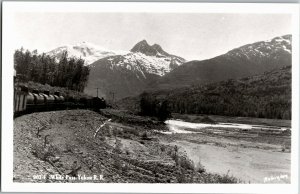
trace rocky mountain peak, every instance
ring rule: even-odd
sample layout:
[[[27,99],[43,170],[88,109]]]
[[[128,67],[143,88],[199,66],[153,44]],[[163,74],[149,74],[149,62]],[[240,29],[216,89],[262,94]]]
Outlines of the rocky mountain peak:
[[[155,45],[152,45],[152,48],[156,49],[158,51],[162,51],[163,50],[161,46],[157,44],[153,44]]]
[[[150,46],[146,40],[144,39],[145,40],[140,41],[136,44],[134,46],[131,50],[133,52],[137,52],[142,49],[150,47]]]
[[[169,54],[163,50],[161,46],[157,44],[150,46],[146,40],[143,40],[139,42],[129,51],[134,52],[139,52],[144,54],[148,56],[153,56],[162,55],[169,56]]]

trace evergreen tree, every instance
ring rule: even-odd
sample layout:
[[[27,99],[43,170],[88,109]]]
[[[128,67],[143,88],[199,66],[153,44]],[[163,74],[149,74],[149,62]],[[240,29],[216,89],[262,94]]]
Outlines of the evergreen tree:
[[[56,60],[54,57],[48,56],[44,53],[39,55],[36,49],[32,53],[29,51],[22,48],[20,50],[16,50],[14,54],[14,66],[18,77],[22,77],[22,81],[32,81],[53,86],[65,87],[72,90],[80,91],[82,92],[87,83],[89,74],[89,68],[84,65],[84,60],[75,58],[69,58],[67,52],[63,53],[58,62]]]

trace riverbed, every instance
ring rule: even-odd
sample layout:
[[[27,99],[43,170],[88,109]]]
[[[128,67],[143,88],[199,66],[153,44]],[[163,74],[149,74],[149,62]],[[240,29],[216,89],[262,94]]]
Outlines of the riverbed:
[[[245,183],[290,183],[290,174],[291,156],[290,152],[282,151],[283,146],[277,139],[285,138],[289,141],[288,137],[282,137],[281,133],[290,128],[265,125],[256,125],[236,123],[218,123],[214,124],[202,123],[193,123],[180,120],[166,120],[166,124],[169,130],[162,133],[166,134],[167,144],[178,146],[180,150],[186,152],[189,158],[196,164],[201,163],[208,172],[223,174],[228,174],[238,178]],[[268,181],[270,177],[285,177],[279,180]],[[258,142],[257,138],[265,138]],[[276,138],[276,141],[270,141],[268,140]],[[257,130],[257,134],[252,132]],[[229,132],[232,136],[227,136]],[[239,138],[242,134],[244,138]]]

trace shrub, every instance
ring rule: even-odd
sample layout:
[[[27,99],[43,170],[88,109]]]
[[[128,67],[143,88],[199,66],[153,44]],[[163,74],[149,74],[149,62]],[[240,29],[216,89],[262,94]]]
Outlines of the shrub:
[[[204,167],[201,163],[200,160],[194,168],[196,172],[203,173],[206,171]]]
[[[44,161],[47,161],[50,157],[54,157],[56,152],[57,152],[57,148],[56,150],[55,147],[51,145],[48,145],[44,147],[43,145],[36,143],[38,144],[33,144],[32,148],[31,149],[32,154],[38,158]]]
[[[114,168],[118,170],[118,171],[122,170],[122,164],[119,158],[115,157],[112,159],[114,159],[114,163],[113,164]]]
[[[121,140],[117,139],[116,138],[115,146],[113,152],[113,153],[117,154],[121,154],[122,152],[121,148],[122,144],[121,145]]]
[[[124,127],[123,132],[127,134],[132,134],[136,136],[139,136],[139,133],[137,129],[129,128],[125,128]]]
[[[100,142],[101,141],[105,141],[106,139],[104,135],[103,137],[102,133],[99,137]]]
[[[123,136],[122,137],[126,139],[131,139],[132,138],[130,133],[123,133]]]
[[[112,129],[112,133],[114,137],[117,137],[118,131],[114,129]]]
[[[149,140],[149,138],[147,134],[147,132],[143,132],[141,136],[141,139],[144,140]]]
[[[216,122],[209,117],[208,116],[204,116],[201,120],[201,124],[202,123],[215,124]]]
[[[179,167],[177,171],[177,175],[176,176],[178,183],[186,183],[187,181],[187,179],[184,169],[183,169]]]
[[[187,153],[180,153],[178,152],[178,148],[175,144],[174,149],[174,151],[169,152],[170,156],[175,162],[176,166],[182,167],[184,169],[194,170],[194,165],[193,161],[188,158],[186,154]]]
[[[73,152],[73,148],[71,144],[65,144],[65,152]]]
[[[112,137],[112,133],[111,130],[108,130],[107,135],[106,133],[107,137],[111,138],[109,137]]]
[[[228,169],[227,174],[223,175],[218,175],[217,182],[220,183],[237,183],[241,182],[240,180],[235,177],[231,175],[229,175],[229,171],[230,172]]]
[[[184,169],[194,170],[194,165],[193,161],[188,158],[186,157],[188,156],[179,156],[179,165]]]

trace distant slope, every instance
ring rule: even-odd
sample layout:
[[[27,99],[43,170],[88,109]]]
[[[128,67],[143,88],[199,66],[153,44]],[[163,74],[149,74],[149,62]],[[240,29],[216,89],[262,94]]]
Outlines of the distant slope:
[[[199,84],[216,82],[228,79],[235,79],[265,72],[273,69],[291,65],[291,49],[292,35],[284,35],[286,36],[277,37],[271,40],[258,42],[240,47],[232,50],[227,53],[214,58],[202,61],[191,61],[183,64],[169,73],[162,77],[157,81],[153,82],[150,86],[152,88],[166,89],[192,85],[195,84]]]
[[[64,52],[67,52],[69,57],[73,57],[80,58],[85,60],[85,65],[89,65],[98,60],[105,57],[119,54],[125,52],[120,51],[118,52],[109,50],[101,47],[92,43],[86,42],[82,42],[75,45],[67,45],[59,47],[48,52],[47,55],[54,56],[58,59],[60,59],[60,58]]]
[[[144,95],[153,102],[160,103],[158,102],[166,101],[171,112],[194,114],[208,114],[232,116],[259,117],[264,118],[291,119],[291,66],[287,66],[258,75],[257,75],[235,80],[232,79],[215,83],[177,89],[171,90],[165,90],[145,93]],[[132,109],[135,107],[139,107],[139,103],[141,96],[138,97],[125,99],[121,102],[122,108]]]
[[[130,52],[124,55],[116,55],[103,58],[90,65],[90,74],[87,86],[85,92],[92,95],[96,94],[96,88],[99,88],[100,95],[105,97],[118,99],[129,96],[137,95],[145,89],[148,83],[155,80],[159,77],[164,75],[185,62],[185,59],[165,52],[159,45],[155,44],[151,46],[144,40],[138,43],[132,48]]]

